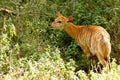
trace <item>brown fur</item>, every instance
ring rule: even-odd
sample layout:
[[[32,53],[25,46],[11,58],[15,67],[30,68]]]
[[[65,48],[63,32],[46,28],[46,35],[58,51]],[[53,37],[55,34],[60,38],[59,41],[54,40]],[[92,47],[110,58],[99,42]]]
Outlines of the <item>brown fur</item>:
[[[74,19],[72,18],[74,17],[70,16],[67,18],[62,15],[59,13],[58,12],[58,16],[55,20],[51,25],[53,29],[64,29],[70,36],[76,40],[77,40],[79,46],[80,46],[87,57],[91,57],[95,55],[96,55],[98,59],[103,66],[104,67],[106,68],[106,72],[110,71],[109,70],[109,65],[108,61],[109,63],[111,49],[110,36],[105,29],[99,26],[79,26],[75,25],[72,23],[70,22]]]

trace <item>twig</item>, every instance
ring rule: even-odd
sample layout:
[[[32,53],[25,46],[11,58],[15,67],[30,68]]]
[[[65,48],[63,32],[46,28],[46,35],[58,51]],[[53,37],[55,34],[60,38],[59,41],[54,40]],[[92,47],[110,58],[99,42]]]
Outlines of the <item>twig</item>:
[[[0,8],[0,12],[11,14],[15,15],[16,14],[12,11],[4,8]]]

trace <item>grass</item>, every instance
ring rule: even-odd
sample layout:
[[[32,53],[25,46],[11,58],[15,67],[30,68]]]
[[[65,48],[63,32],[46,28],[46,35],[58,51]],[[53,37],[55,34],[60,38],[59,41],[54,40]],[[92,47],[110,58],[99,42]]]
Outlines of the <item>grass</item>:
[[[1,66],[6,66],[8,67],[4,70],[4,74],[3,71],[0,74],[0,80],[97,80],[119,80],[120,78],[120,65],[117,65],[115,59],[112,60],[111,65],[111,70],[108,74],[104,73],[104,69],[102,73],[96,73],[91,70],[89,74],[88,74],[83,70],[81,70],[81,69],[75,72],[75,68],[78,66],[74,63],[77,63],[72,59],[71,59],[67,62],[66,62],[62,59],[60,54],[62,54],[60,50],[58,48],[54,48],[54,50],[53,51],[53,47],[49,45],[47,49],[46,48],[45,53],[35,53],[27,58],[27,57],[22,58],[14,60],[14,63],[6,64],[8,63],[1,63]],[[8,69],[8,71],[5,70]],[[9,62],[8,60],[7,62]]]

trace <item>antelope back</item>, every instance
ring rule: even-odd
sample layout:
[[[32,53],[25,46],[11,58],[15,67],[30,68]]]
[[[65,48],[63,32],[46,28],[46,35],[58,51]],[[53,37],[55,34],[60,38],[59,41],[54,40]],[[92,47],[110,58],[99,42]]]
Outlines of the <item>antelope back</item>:
[[[84,52],[85,54],[86,52],[87,56],[90,56],[91,54],[94,55],[97,53],[98,53],[102,54],[100,55],[104,57],[110,56],[109,55],[111,51],[110,36],[105,29],[99,26],[91,26],[87,27],[83,26],[80,28],[78,35],[79,34],[77,38],[77,41],[79,45],[80,45]]]

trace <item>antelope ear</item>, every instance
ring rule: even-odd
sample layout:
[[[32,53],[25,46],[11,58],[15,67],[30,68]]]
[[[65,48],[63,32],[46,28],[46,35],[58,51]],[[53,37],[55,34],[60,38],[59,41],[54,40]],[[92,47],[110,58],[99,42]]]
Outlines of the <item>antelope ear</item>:
[[[72,22],[74,18],[73,16],[69,16],[68,18],[68,22]]]
[[[58,11],[57,16],[61,16],[63,15],[59,12]]]

